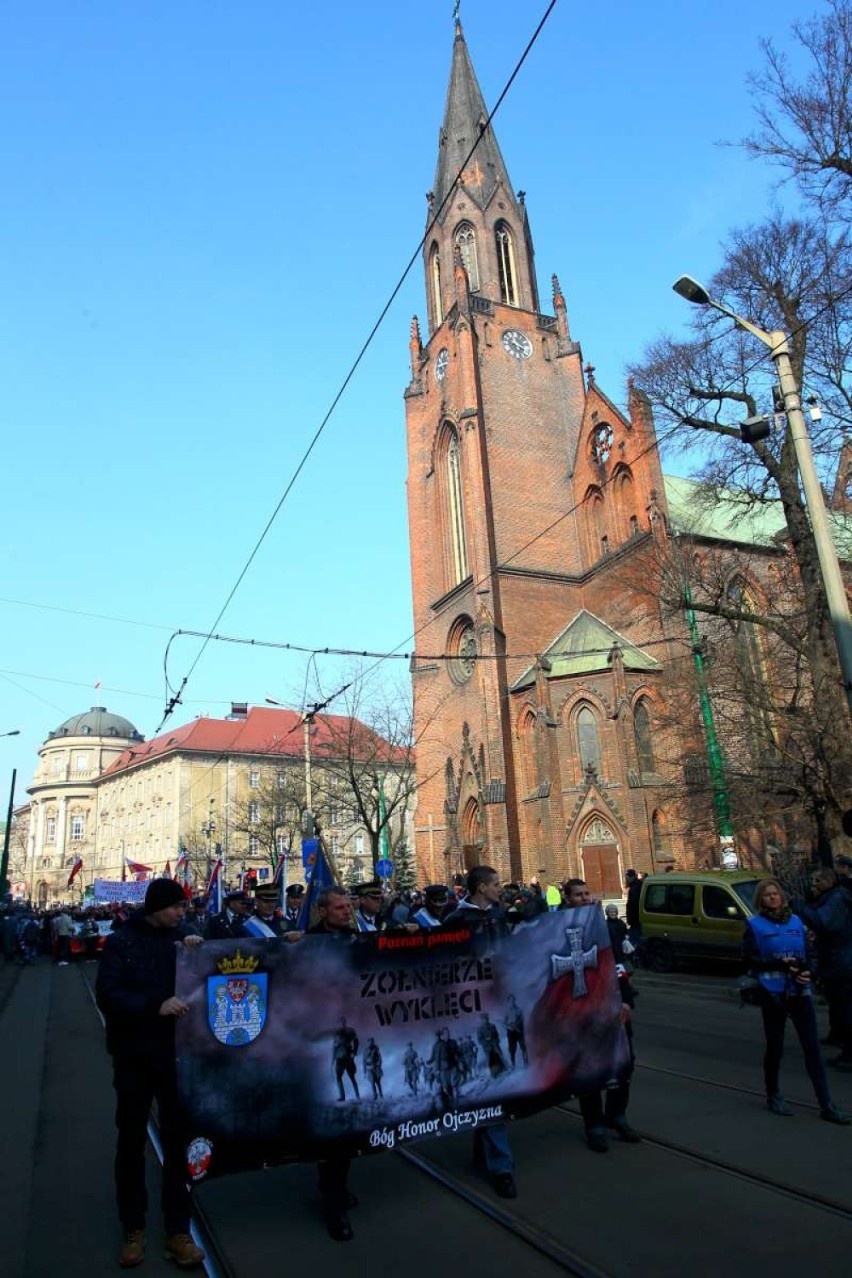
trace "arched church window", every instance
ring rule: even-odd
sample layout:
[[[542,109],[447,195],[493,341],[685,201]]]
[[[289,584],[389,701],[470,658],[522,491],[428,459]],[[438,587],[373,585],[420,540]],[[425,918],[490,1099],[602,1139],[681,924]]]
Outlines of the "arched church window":
[[[536,751],[535,730],[535,715],[529,709],[524,715],[520,725],[520,731],[525,793],[530,795],[539,783]]]
[[[600,775],[601,766],[600,742],[596,715],[589,706],[583,706],[579,711],[576,718],[579,757],[583,774],[590,770],[596,775]]]
[[[757,625],[745,619],[739,619],[732,622],[735,640],[735,648],[742,699],[745,709],[754,748],[765,746],[767,738],[773,737],[770,717],[766,702],[766,683],[764,657]],[[753,612],[753,602],[745,581],[736,576],[728,585],[726,592],[727,601],[732,608],[747,614]]]
[[[455,232],[455,244],[459,249],[468,277],[471,290],[478,291],[480,286],[475,231],[469,223],[462,223]]]
[[[634,710],[634,729],[640,772],[645,773],[655,773],[655,761],[653,747],[651,721],[647,703],[644,699],[638,702]]]
[[[451,430],[446,456],[448,508],[452,562],[454,578],[453,584],[457,584],[464,580],[469,574],[465,532],[461,464],[458,436],[455,431]]]
[[[440,256],[438,246],[433,245],[430,255],[430,275],[432,295],[434,320],[434,327],[438,327],[444,319],[443,309],[441,279]]]
[[[513,239],[508,227],[505,223],[501,222],[495,226],[495,238],[497,254],[498,271],[501,299],[503,303],[513,306],[518,306],[518,288]]]
[[[606,553],[607,541],[608,543],[603,496],[599,489],[591,489],[588,498],[588,535],[590,553],[589,557],[591,562],[595,562]]]
[[[630,471],[626,469],[619,474],[616,488],[620,535],[627,540],[635,534],[633,530],[636,524],[634,483]]]

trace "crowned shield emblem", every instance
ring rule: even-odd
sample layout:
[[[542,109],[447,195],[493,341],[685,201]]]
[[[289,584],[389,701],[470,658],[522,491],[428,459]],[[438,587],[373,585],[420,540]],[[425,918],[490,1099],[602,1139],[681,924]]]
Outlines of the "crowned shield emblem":
[[[216,1039],[228,1047],[246,1046],[256,1039],[264,1028],[267,1014],[267,973],[258,970],[259,960],[252,955],[244,956],[239,949],[233,956],[223,958],[217,966],[220,975],[208,977],[207,985],[208,1001],[208,1022]]]

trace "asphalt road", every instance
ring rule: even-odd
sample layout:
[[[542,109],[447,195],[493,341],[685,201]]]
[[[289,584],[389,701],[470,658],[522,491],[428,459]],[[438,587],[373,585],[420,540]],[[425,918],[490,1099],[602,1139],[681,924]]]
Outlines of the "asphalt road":
[[[409,1147],[414,1160],[393,1153],[364,1158],[353,1168],[352,1185],[362,1204],[352,1213],[357,1238],[345,1247],[328,1241],[321,1226],[312,1167],[287,1167],[205,1183],[197,1191],[198,1206],[215,1239],[217,1275],[244,1278],[286,1269],[324,1270],[333,1265],[336,1278],[347,1278],[391,1263],[403,1265],[407,1278],[497,1278],[556,1274],[713,1278],[770,1270],[775,1278],[818,1272],[822,1278],[847,1277],[852,1249],[852,1130],[821,1122],[795,1041],[789,1043],[782,1084],[796,1116],[783,1120],[766,1112],[761,1092],[759,1014],[729,996],[734,979],[698,973],[657,976],[640,972],[635,1027],[638,1061],[630,1110],[631,1122],[648,1137],[638,1147],[614,1143],[606,1156],[588,1151],[574,1107],[560,1108],[512,1125],[520,1197],[513,1204],[497,1200],[472,1166],[470,1137],[450,1137]],[[0,1233],[0,1273],[20,1278],[88,1277],[113,1270],[119,1237],[112,1200],[113,1098],[102,1032],[88,989],[94,967],[54,968],[45,961],[33,969],[0,969],[0,1087],[4,1101],[4,1157],[0,1162],[0,1201],[4,1206],[4,1228]],[[152,1209],[144,1274],[175,1272],[161,1257],[162,1227]],[[836,1101],[852,1111],[852,1077],[836,1077]],[[149,1179],[151,1201],[156,1206],[158,1167],[152,1154]]]

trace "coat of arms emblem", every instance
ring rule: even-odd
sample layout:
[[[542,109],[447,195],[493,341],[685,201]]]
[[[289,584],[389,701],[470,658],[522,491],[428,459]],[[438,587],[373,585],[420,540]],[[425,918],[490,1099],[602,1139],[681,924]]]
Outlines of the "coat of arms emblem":
[[[244,955],[238,948],[234,956],[224,957],[217,965],[220,975],[208,977],[207,985],[208,1003],[208,1022],[217,1040],[229,1047],[246,1046],[258,1037],[264,1027],[267,1013],[267,973],[258,971],[259,960],[251,955]]]

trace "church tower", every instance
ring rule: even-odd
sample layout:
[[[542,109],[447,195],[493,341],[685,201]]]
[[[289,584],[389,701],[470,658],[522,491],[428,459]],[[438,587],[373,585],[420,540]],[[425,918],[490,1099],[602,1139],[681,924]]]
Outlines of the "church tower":
[[[578,523],[577,486],[601,481],[603,469],[617,464],[620,437],[641,432],[643,406],[638,404],[636,430],[584,376],[580,348],[570,335],[566,304],[557,279],[552,276],[552,314],[541,313],[532,239],[523,192],[514,190],[488,115],[458,19],[423,253],[428,332],[413,319],[410,337],[411,381],[405,392],[408,453],[408,504],[417,656],[412,666],[419,785],[415,844],[423,881],[443,881],[483,860],[496,866],[504,878],[566,875],[561,769],[544,652],[582,607],[590,568],[614,546],[637,531],[637,522],[608,530],[609,510],[592,525]],[[651,503],[651,481],[632,489],[635,502]],[[534,675],[520,690],[513,686],[531,667]],[[613,663],[602,663],[611,681]]]

